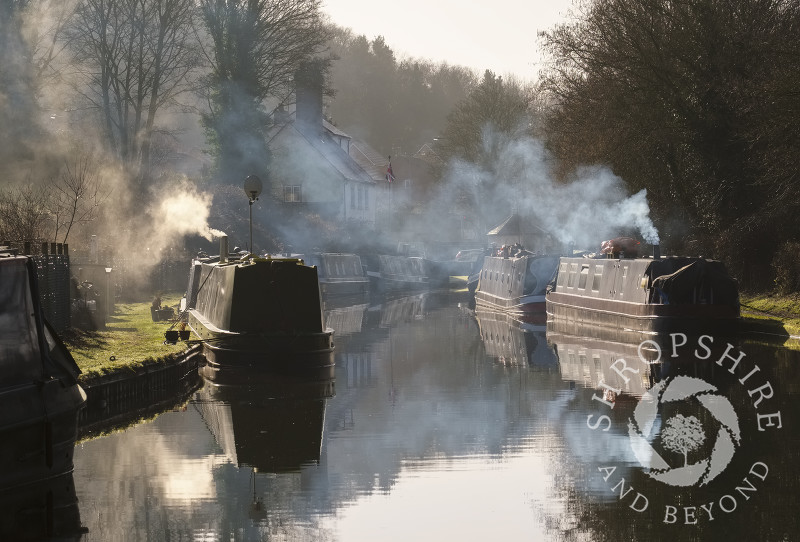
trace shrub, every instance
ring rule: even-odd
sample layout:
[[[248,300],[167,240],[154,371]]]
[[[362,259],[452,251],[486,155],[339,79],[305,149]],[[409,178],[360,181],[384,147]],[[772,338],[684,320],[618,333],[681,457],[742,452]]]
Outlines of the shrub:
[[[779,294],[783,295],[795,292],[800,291],[800,242],[794,241],[787,241],[779,247],[772,260],[772,267],[775,273],[775,284]]]

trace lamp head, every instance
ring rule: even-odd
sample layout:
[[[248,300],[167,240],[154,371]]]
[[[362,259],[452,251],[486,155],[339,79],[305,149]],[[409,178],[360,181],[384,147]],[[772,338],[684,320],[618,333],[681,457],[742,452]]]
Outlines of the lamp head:
[[[249,175],[244,182],[244,190],[246,194],[251,202],[257,200],[261,192],[263,187],[262,182],[258,176],[254,175]]]

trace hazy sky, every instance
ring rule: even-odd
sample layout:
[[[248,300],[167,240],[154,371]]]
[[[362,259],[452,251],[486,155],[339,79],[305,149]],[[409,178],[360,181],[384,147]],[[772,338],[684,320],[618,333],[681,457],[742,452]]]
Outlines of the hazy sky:
[[[353,29],[356,34],[365,34],[369,40],[381,35],[399,58],[409,56],[467,66],[480,71],[490,69],[500,75],[512,73],[526,79],[534,79],[538,71],[540,50],[537,33],[563,20],[571,6],[573,0],[493,0],[480,2],[447,0],[405,0],[401,2],[382,0],[323,0],[323,9],[337,25]]]

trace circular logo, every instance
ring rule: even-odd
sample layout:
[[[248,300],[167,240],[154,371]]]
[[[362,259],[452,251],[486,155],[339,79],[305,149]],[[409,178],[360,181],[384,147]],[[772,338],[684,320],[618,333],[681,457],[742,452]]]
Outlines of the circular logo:
[[[645,392],[636,407],[628,424],[630,442],[635,456],[651,477],[664,483],[675,486],[705,485],[722,472],[730,462],[741,441],[738,418],[729,400],[716,392],[717,388],[701,379],[684,376],[676,376],[662,381]],[[657,442],[660,450],[672,452],[673,458],[682,456],[682,460],[666,461],[652,445]],[[710,449],[711,453],[703,455],[699,452]]]

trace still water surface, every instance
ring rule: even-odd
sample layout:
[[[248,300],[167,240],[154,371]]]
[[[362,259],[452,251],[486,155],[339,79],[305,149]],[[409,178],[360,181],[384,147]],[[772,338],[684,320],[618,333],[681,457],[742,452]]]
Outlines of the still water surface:
[[[297,383],[284,379],[259,380],[246,387],[226,388],[205,384],[185,405],[119,432],[83,441],[76,446],[74,479],[86,541],[417,540],[616,540],[800,540],[797,509],[800,472],[798,465],[800,362],[798,353],[784,346],[740,338],[716,340],[709,360],[696,359],[706,351],[691,338],[671,356],[671,345],[658,338],[638,349],[638,341],[619,342],[600,335],[591,338],[525,325],[469,310],[466,293],[433,292],[389,301],[357,304],[326,310],[327,324],[336,330],[336,372],[333,380]],[[634,437],[647,423],[652,403],[659,403],[652,436],[669,416],[696,414],[705,429],[704,437],[684,430],[684,439],[650,438],[651,447]],[[688,375],[715,388],[678,390],[643,399],[645,391],[677,375]],[[655,470],[655,456],[665,459],[673,484],[654,478],[641,463]],[[629,371],[613,371],[612,363],[625,358]],[[734,349],[717,364],[729,341]]]

